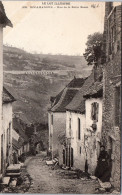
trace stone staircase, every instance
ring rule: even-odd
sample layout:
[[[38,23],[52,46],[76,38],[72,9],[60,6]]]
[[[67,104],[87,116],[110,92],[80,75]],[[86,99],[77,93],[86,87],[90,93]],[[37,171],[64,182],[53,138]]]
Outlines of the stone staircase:
[[[16,186],[16,179],[14,178],[18,178],[16,177],[20,176],[21,172],[21,164],[11,164],[7,167],[5,176],[0,175],[2,176],[1,177],[0,181],[1,179],[0,186],[0,191],[4,188],[8,187],[11,183],[12,186]]]
[[[20,174],[21,169],[21,165],[19,164],[12,164],[8,166],[6,170],[6,176],[15,177],[20,176],[21,172]]]

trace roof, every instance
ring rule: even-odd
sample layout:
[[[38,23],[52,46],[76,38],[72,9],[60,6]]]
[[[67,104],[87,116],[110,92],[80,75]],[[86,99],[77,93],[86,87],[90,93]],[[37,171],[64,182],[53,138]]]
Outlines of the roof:
[[[12,144],[15,149],[17,149],[21,148],[20,144],[19,143],[16,139],[12,138]]]
[[[72,100],[76,94],[82,86],[84,83],[86,79],[82,78],[75,78],[74,76],[74,78],[61,92],[57,95],[53,101],[54,101],[52,106],[50,110],[53,112],[66,112],[66,107]]]
[[[96,81],[96,82],[91,85],[86,93],[84,93],[84,97],[86,98],[93,97],[102,97],[103,93],[102,94],[103,90],[103,82]]]
[[[78,78],[74,77],[74,79],[66,86],[69,88],[81,88],[84,83],[84,80],[87,78],[82,79],[84,78]]]
[[[26,135],[24,130],[23,125],[20,120],[21,119],[15,118],[13,118],[13,129],[18,133],[20,137],[23,141],[21,142],[27,143],[29,140],[28,136]]]
[[[86,92],[87,92],[89,88],[94,82],[94,75],[93,70],[91,74],[87,79],[86,79],[82,87],[75,96],[72,100],[66,107],[66,109],[70,111],[74,111],[82,113],[86,112],[85,111],[85,98],[83,97]]]
[[[17,101],[15,99],[8,91],[4,86],[3,88],[3,95],[2,100],[3,98],[3,104],[12,102]]]
[[[0,24],[4,25],[3,26],[3,27],[8,26],[13,27],[12,23],[11,22],[6,15],[4,7],[1,1],[0,2]]]

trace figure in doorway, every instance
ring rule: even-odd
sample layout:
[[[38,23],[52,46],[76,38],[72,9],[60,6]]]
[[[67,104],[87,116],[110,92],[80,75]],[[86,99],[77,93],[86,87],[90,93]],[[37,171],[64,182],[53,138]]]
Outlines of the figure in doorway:
[[[109,164],[109,156],[107,152],[106,150],[105,152],[105,148],[106,147],[102,146],[100,148],[100,154],[98,160],[97,166],[95,172],[95,176],[99,178],[102,182],[106,182],[110,181],[111,173],[110,167]]]

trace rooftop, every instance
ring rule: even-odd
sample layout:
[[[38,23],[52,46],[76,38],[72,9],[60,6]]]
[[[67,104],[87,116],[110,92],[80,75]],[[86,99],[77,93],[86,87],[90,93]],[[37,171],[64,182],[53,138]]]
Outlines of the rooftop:
[[[103,87],[103,82],[96,81],[96,82],[91,85],[86,93],[84,93],[84,97],[86,98],[93,97],[102,97]]]
[[[94,83],[94,75],[93,70],[91,74],[87,79],[86,79],[82,87],[75,96],[72,100],[66,107],[67,110],[77,112],[84,113],[85,111],[85,98],[83,97],[86,92],[87,94],[87,90],[88,91],[90,86]]]
[[[18,118],[13,118],[13,128],[19,135],[21,139],[18,141],[26,143],[29,141],[28,137],[25,133],[23,125],[21,122],[22,121]]]
[[[80,89],[83,85],[86,79],[80,78],[75,78],[74,76],[74,78],[59,94],[54,98],[53,96],[53,102],[52,106],[50,110],[53,112],[64,112],[66,111],[66,107],[72,100],[76,94]]]
[[[3,104],[8,103],[10,103],[11,101],[11,103],[17,100],[15,100],[15,99],[8,91],[4,86],[3,88],[3,95],[2,100],[3,98]]]
[[[13,27],[12,23],[11,22],[6,15],[4,7],[1,1],[0,2],[0,24],[4,25],[3,26],[3,27],[8,26]]]
[[[21,145],[16,139],[12,138],[12,144],[15,149],[17,149],[21,148]]]

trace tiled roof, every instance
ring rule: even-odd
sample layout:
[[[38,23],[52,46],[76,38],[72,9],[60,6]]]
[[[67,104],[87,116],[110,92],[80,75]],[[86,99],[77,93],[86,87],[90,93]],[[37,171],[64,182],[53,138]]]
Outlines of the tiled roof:
[[[1,1],[0,2],[0,24],[2,24],[4,26],[8,26],[12,27],[13,26],[10,20],[7,18],[4,7]]]
[[[53,102],[52,106],[56,105],[60,99],[62,95],[64,90],[62,90],[56,97],[52,97],[50,98],[51,102]]]
[[[66,111],[66,107],[72,100],[76,94],[82,86],[84,84],[85,80],[86,79],[80,78],[75,78],[56,96],[54,103],[52,106],[52,108],[50,110],[53,112],[64,112]]]
[[[13,129],[18,133],[20,137],[24,142],[25,143],[27,143],[29,141],[28,137],[25,133],[23,126],[18,118],[13,118]]]
[[[82,87],[75,96],[72,100],[66,107],[66,109],[70,111],[74,111],[84,113],[85,111],[85,100],[83,96],[88,90],[90,86],[94,83],[94,75],[93,70],[91,74],[87,79],[86,79]]]
[[[102,95],[103,86],[103,82],[96,81],[96,82],[91,85],[86,93],[84,93],[84,97],[86,98],[93,97],[101,97]]]
[[[84,78],[78,78],[74,77],[74,78],[67,86],[67,87],[72,88],[81,88],[84,83],[84,82],[86,78],[82,79]]]
[[[17,101],[15,99],[8,91],[4,86],[3,88],[3,95],[2,100],[3,98],[3,104],[6,103]]]
[[[16,139],[12,138],[12,144],[15,149],[17,149],[21,148],[21,144],[19,144],[19,143]]]

